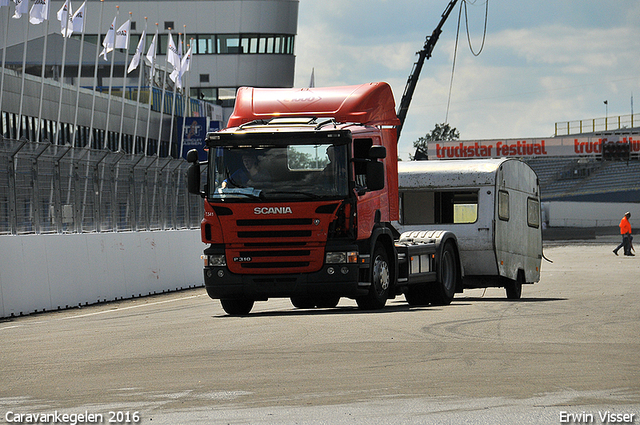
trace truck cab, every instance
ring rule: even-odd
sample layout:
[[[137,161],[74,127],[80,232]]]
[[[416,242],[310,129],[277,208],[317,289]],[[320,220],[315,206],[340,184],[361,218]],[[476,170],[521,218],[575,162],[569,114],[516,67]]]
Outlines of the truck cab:
[[[340,296],[354,298],[362,308],[381,308],[392,293],[395,269],[394,234],[390,222],[397,219],[397,161],[395,132],[392,126],[398,123],[391,89],[385,82],[357,86],[305,89],[267,89],[243,88],[239,90],[234,111],[227,128],[207,136],[208,157],[204,185],[201,190],[201,168],[195,152],[190,153],[189,187],[204,198],[205,214],[201,228],[202,241],[209,245],[205,250],[205,286],[210,297],[221,300],[224,310],[231,314],[244,314],[249,312],[254,302],[272,297],[290,297],[295,307],[329,307],[337,305]]]

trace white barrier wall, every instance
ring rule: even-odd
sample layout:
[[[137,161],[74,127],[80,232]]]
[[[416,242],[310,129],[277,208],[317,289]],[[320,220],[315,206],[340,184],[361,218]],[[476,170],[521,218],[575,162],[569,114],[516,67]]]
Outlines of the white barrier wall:
[[[631,212],[632,216],[630,221],[633,229],[640,228],[640,203],[608,203],[586,202],[560,202],[552,201],[543,203],[543,213],[548,223],[549,227],[613,227],[618,226],[622,217],[627,211]]]
[[[199,230],[139,232],[35,235],[13,236],[0,236],[0,317],[6,317],[65,308],[124,298],[129,298],[199,286],[203,286],[202,261],[200,257],[205,246],[201,241]]]

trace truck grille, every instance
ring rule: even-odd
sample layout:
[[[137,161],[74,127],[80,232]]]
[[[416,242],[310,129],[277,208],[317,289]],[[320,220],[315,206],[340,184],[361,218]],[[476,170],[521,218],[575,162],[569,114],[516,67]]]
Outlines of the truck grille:
[[[303,230],[275,230],[273,231],[240,231],[237,233],[239,238],[284,238],[307,237],[311,237],[311,231]]]
[[[234,221],[235,227],[234,232],[238,243],[228,247],[227,255],[229,268],[232,272],[256,274],[278,274],[301,273],[319,270],[322,266],[324,258],[324,247],[326,235],[318,237],[325,232],[310,218],[260,218],[258,219],[238,219]]]
[[[242,219],[235,221],[239,227],[246,226],[282,226],[305,225],[312,225],[312,220],[308,218],[297,218],[293,219]]]
[[[309,262],[273,262],[269,263],[243,263],[242,266],[243,269],[285,269],[305,267],[309,266]]]
[[[301,257],[307,257],[311,254],[310,250],[297,250],[293,251],[279,250],[272,251],[241,251],[240,256],[246,257],[250,256],[254,258],[259,257],[294,257],[292,256]]]

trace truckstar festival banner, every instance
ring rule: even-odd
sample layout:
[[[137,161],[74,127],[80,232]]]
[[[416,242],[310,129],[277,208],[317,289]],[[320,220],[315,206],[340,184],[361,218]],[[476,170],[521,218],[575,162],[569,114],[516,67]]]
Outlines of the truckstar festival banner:
[[[454,159],[477,158],[524,157],[588,156],[597,156],[602,155],[602,144],[628,144],[630,154],[640,154],[640,134],[637,135],[615,135],[603,137],[562,137],[523,139],[484,140],[468,141],[449,141],[429,142],[428,147],[429,159]]]

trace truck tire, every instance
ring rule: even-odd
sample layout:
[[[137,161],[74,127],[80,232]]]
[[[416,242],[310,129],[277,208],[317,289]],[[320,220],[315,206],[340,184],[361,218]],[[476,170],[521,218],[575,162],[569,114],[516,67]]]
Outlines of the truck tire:
[[[327,308],[332,308],[336,307],[339,302],[340,298],[339,296],[324,295],[326,296],[295,296],[290,298],[291,302],[293,306],[299,309]]]
[[[458,277],[457,255],[452,242],[446,242],[441,252],[438,274],[438,279],[429,295],[431,299],[431,304],[436,305],[449,305],[453,299],[455,292],[456,284]]]
[[[332,296],[328,295],[326,296],[321,296],[317,297],[315,302],[317,307],[320,308],[335,308],[338,304],[340,300],[340,296]]]
[[[381,309],[385,306],[389,293],[389,288],[391,281],[391,271],[387,253],[382,244],[377,243],[375,247],[370,266],[370,272],[371,286],[368,294],[362,297],[358,297],[356,301],[360,309],[369,310],[376,310]]]
[[[254,304],[254,300],[244,299],[235,299],[220,299],[222,307],[227,314],[232,315],[247,315],[251,310]]]
[[[293,306],[299,309],[310,309],[315,308],[315,303],[313,299],[311,297],[307,296],[295,296],[290,298],[290,300]]]
[[[431,285],[424,283],[419,284],[415,284],[410,286],[405,294],[405,298],[410,306],[428,306],[431,302],[431,297],[429,296],[429,292],[431,288]]]
[[[510,280],[506,283],[505,287],[507,298],[511,300],[516,300],[521,299],[522,291],[522,286],[524,282],[524,275],[522,271],[520,271],[516,280]]]

